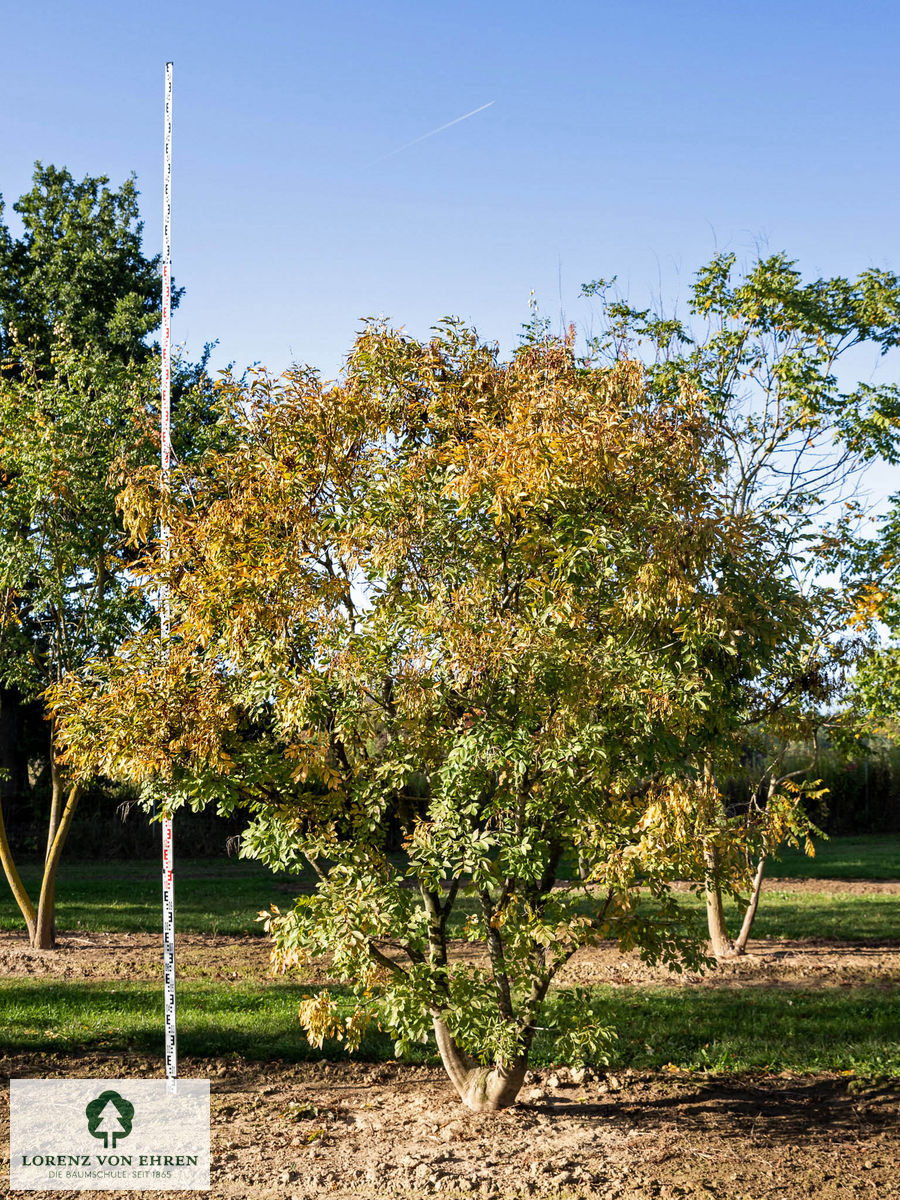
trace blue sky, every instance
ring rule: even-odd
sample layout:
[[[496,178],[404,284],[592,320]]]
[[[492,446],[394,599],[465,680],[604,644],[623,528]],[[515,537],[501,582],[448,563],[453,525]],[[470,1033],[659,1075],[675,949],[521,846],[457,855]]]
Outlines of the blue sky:
[[[8,204],[27,187],[35,158],[118,181],[135,170],[142,193],[147,251],[160,245],[163,69],[167,57],[175,62],[174,274],[188,292],[174,323],[175,337],[194,355],[207,339],[219,338],[218,362],[261,362],[278,371],[296,359],[335,374],[363,317],[383,314],[420,336],[445,313],[459,315],[508,350],[526,318],[532,289],[547,316],[587,325],[590,309],[577,295],[582,281],[615,274],[631,300],[677,303],[697,267],[719,247],[750,258],[758,247],[787,250],[809,274],[854,273],[872,264],[899,269],[896,60],[900,9],[891,3],[758,2],[509,3],[505,0],[298,4],[261,0],[251,6],[224,0],[145,5],[63,0],[4,4],[0,188]],[[490,108],[398,153],[397,148],[490,101]]]

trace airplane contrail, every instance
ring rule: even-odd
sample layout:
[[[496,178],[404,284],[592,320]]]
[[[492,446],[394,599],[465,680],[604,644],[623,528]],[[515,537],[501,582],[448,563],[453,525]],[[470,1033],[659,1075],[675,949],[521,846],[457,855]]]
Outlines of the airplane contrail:
[[[492,101],[487,103],[416,138],[385,154],[374,160],[373,164],[394,156],[419,143],[438,134],[443,131],[459,123],[468,119],[490,107],[496,101]]]

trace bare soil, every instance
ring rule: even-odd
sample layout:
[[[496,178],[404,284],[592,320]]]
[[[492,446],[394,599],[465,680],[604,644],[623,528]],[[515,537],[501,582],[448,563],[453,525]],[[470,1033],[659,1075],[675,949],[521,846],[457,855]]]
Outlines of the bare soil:
[[[182,1061],[183,1076],[212,1077],[212,1197],[263,1200],[447,1197],[628,1200],[723,1197],[732,1200],[759,1200],[768,1196],[884,1200],[900,1196],[900,1091],[874,1088],[854,1090],[854,1081],[838,1076],[737,1079],[689,1076],[602,1075],[573,1087],[566,1071],[532,1073],[521,1103],[497,1115],[475,1115],[462,1108],[440,1069],[393,1064],[254,1064]],[[137,1056],[15,1056],[2,1066],[7,1076],[147,1077],[158,1073],[158,1064]],[[8,1115],[4,1090],[0,1145],[7,1146]],[[70,1192],[42,1193],[63,1200]],[[156,1193],[172,1200],[181,1193]]]
[[[393,1063],[248,1063],[235,1057],[181,1061],[181,1075],[212,1079],[212,1197],[252,1200],[410,1200],[431,1195],[488,1200],[673,1200],[677,1198],[863,1200],[900,1200],[900,1085],[864,1083],[850,1075],[710,1076],[669,1070],[653,1074],[596,1072],[576,1084],[565,1068],[531,1071],[518,1104],[499,1115],[471,1114],[461,1105],[440,1068]],[[670,975],[606,945],[584,951],[573,960],[562,983],[836,987],[862,984],[895,988],[900,980],[900,944],[769,941],[752,942],[750,956],[721,965],[705,977]],[[0,933],[0,973],[80,980],[128,979],[161,980],[160,938],[148,935],[66,933],[59,939],[63,953],[31,951],[17,934]],[[267,942],[260,937],[179,936],[179,973],[183,978],[234,981],[270,978]],[[143,1055],[97,1054],[18,1054],[0,1060],[0,1085],[10,1077],[151,1077],[161,1074],[161,1063]],[[769,887],[824,891],[897,891],[900,884],[772,880]],[[0,1155],[8,1155],[8,1090],[3,1085],[0,1103]],[[306,975],[318,983],[330,978],[326,963]],[[43,1196],[65,1200],[71,1192],[44,1192]],[[468,957],[472,948],[460,944],[454,953]],[[183,1193],[155,1193],[166,1200]]]
[[[770,940],[751,941],[747,956],[721,963],[704,975],[688,972],[678,974],[643,963],[636,952],[622,954],[612,942],[581,950],[560,975],[561,985],[641,985],[656,984],[722,987],[772,986],[809,988],[866,985],[886,988],[900,986],[900,940],[894,945],[864,942]],[[141,934],[60,934],[58,951],[33,951],[21,935],[0,931],[0,973],[9,976],[51,976],[68,980],[127,979],[153,981],[162,980],[160,936]],[[271,979],[268,942],[263,937],[179,935],[177,947],[179,977],[227,982]],[[334,982],[325,960],[303,971],[303,982],[318,984]],[[480,962],[482,951],[465,943],[455,943],[450,957]]]
[[[900,880],[839,879],[787,877],[768,877],[763,879],[762,892],[790,892],[861,895],[882,894],[900,894]],[[692,886],[686,883],[675,883],[672,890],[687,891]]]
[[[900,936],[889,942],[767,939],[750,941],[747,955],[719,965],[706,974],[675,973],[643,963],[636,952],[623,955],[612,941],[580,951],[559,977],[561,985],[616,984],[684,984],[714,986],[801,986],[808,988],[863,984],[890,987],[900,984]],[[61,932],[57,943],[64,952],[31,950],[22,933],[0,930],[0,975],[51,976],[66,979],[115,979],[156,980],[162,977],[160,934]],[[178,971],[185,978],[226,981],[271,979],[268,941],[260,936],[178,934]],[[856,894],[900,894],[900,881],[872,881],[772,878],[764,881],[764,890]],[[317,984],[333,982],[326,959],[304,973],[304,981]],[[459,941],[450,953],[458,959],[480,960],[480,949]]]

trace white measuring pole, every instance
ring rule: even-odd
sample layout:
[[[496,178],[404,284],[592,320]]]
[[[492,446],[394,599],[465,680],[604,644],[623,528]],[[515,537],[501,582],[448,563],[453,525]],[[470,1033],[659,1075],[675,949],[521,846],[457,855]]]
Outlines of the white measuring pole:
[[[161,462],[164,496],[167,491],[171,465],[170,410],[171,406],[171,197],[172,101],[172,62],[167,62],[165,68],[164,202],[163,223],[161,377]],[[177,1089],[177,1061],[174,900],[172,818],[164,810],[162,822],[163,858],[163,927],[165,1026],[165,1059],[167,1091],[173,1095]],[[168,587],[164,584],[161,600],[161,631],[163,643],[167,643],[170,633],[170,617]],[[164,561],[169,558],[169,527],[165,516],[161,524],[160,536]]]

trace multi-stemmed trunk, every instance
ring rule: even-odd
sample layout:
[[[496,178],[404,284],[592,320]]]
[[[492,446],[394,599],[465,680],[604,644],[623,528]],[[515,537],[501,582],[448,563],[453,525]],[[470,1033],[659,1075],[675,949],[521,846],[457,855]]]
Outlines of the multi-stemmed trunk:
[[[527,1050],[511,1064],[486,1067],[463,1051],[458,1045],[440,1016],[434,1015],[433,1024],[437,1044],[445,1070],[464,1104],[470,1109],[477,1112],[493,1112],[509,1106],[514,1103],[523,1083],[528,1064]]]
[[[760,858],[755,872],[748,904],[744,912],[740,932],[733,940],[728,932],[721,889],[715,875],[715,857],[713,851],[708,851],[706,857],[709,872],[706,887],[706,906],[708,927],[712,951],[717,961],[745,955],[750,934],[757,911],[766,863],[766,856]]]
[[[523,1004],[518,1054],[511,1061],[485,1066],[459,1045],[450,1030],[440,1007],[432,1008],[432,1020],[437,1046],[446,1072],[461,1100],[473,1112],[495,1112],[513,1104],[523,1085],[536,1020],[556,968],[547,968],[544,947],[536,946],[530,993]],[[480,896],[487,932],[487,945],[496,992],[498,1012],[505,1021],[514,1022],[513,1001],[502,936],[496,922],[497,910],[488,891],[484,889]],[[430,957],[433,965],[445,968],[447,961],[447,921],[459,887],[457,880],[444,898],[422,887],[421,891],[429,920]],[[540,894],[546,894],[553,885],[549,867],[540,886]],[[553,859],[553,873],[559,857],[558,852]]]

